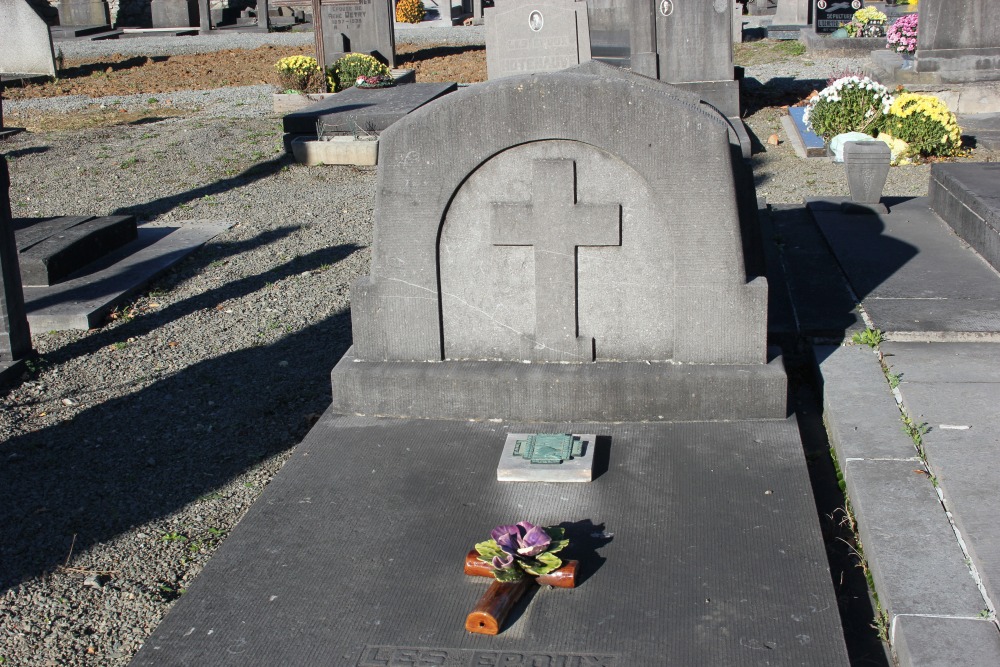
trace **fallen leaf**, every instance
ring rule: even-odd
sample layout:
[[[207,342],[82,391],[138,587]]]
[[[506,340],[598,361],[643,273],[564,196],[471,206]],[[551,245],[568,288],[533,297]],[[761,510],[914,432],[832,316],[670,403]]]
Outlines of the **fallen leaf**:
[[[180,344],[176,341],[170,341],[169,343],[168,341],[168,346],[172,348],[175,347]]]

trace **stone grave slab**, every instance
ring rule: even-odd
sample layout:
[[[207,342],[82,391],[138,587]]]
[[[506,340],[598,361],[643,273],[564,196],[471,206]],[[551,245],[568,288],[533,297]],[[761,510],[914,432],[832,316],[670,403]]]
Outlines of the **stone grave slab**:
[[[933,73],[940,81],[951,82],[998,80],[1000,76],[1000,16],[993,4],[985,0],[923,0],[918,8],[920,17],[918,40],[914,70],[919,73]]]
[[[152,280],[212,238],[230,227],[232,223],[211,221],[193,221],[180,227],[139,226],[137,239],[68,276],[64,281],[52,286],[24,287],[24,298],[30,326],[33,332],[68,329],[88,329],[100,325],[108,313]]]
[[[590,31],[591,58],[625,68],[629,68],[631,49],[630,43],[629,4],[626,0],[588,0],[587,5],[588,20]]]
[[[893,340],[957,341],[977,339],[1000,339],[1000,277],[982,258],[959,241],[943,221],[930,211],[926,197],[891,203],[887,215],[852,215],[839,212],[841,198],[808,201],[809,209],[836,256],[852,287],[877,327],[887,332]]]
[[[100,218],[68,217],[49,219],[28,219],[22,218],[14,220],[22,281],[25,286],[49,286],[57,283],[73,273],[110,252],[127,244],[137,238],[136,223],[134,216],[112,216]]]
[[[593,477],[594,453],[596,442],[596,434],[561,434],[511,433],[507,436],[497,467],[497,480],[503,482],[590,482]],[[558,451],[555,456],[551,456],[552,445],[542,442],[543,438],[550,440],[568,441],[567,451]],[[547,444],[550,455],[547,459],[536,460]],[[566,443],[556,442],[561,445]]]
[[[456,83],[412,83],[388,88],[370,89],[350,88],[304,109],[284,116],[283,121],[284,132],[291,134],[316,135],[318,126],[321,122],[325,134],[353,134],[357,132],[381,132],[410,113],[435,99],[455,91],[458,87]]]
[[[932,165],[929,189],[930,206],[957,234],[977,251],[995,268],[1000,269],[1000,165],[986,163],[964,164]]]
[[[843,24],[851,21],[855,12],[864,6],[863,0],[808,0],[815,3],[813,7],[813,23],[814,31],[819,34],[829,34],[834,32]],[[781,0],[785,1],[800,1],[798,0]]]
[[[391,67],[396,67],[395,52],[394,3],[389,0],[312,0],[313,18],[317,58],[323,68],[330,66],[343,54],[349,52],[371,53]]]
[[[485,10],[488,79],[493,79],[511,75],[560,70],[591,59],[590,33],[587,3],[583,0],[502,0],[498,5]]]
[[[958,664],[986,666],[1000,664],[1000,634],[995,623],[985,619],[946,618],[922,616],[901,617],[895,626],[892,639],[900,664],[916,667],[927,667]]]
[[[917,423],[926,422],[930,430],[923,437],[930,469],[937,477],[946,504],[959,528],[991,600],[1000,597],[1000,529],[996,521],[996,504],[988,499],[995,498],[996,472],[1000,465],[1000,427],[995,418],[995,406],[1000,404],[1000,382],[984,369],[996,367],[999,351],[996,345],[939,343],[930,346],[913,344],[892,344],[886,346],[894,371],[902,374],[900,389],[906,408]],[[938,363],[925,365],[928,354],[939,355]]]
[[[795,421],[695,424],[504,424],[343,417],[326,413],[136,656],[133,665],[389,665],[417,659],[448,665],[601,664],[616,667],[673,664],[756,664],[764,653],[773,664],[846,665],[847,657]],[[536,590],[497,637],[467,634],[462,623],[485,588],[483,580],[467,577],[461,569],[467,550],[494,526],[524,519],[543,525],[565,523],[584,572],[576,590]],[[589,432],[608,437],[610,446],[598,453],[600,474],[590,485],[496,482],[494,463],[508,432],[551,432]],[[642,553],[653,553],[666,567],[650,567]]]
[[[151,0],[150,4],[152,16],[152,24],[154,28],[166,28],[189,27],[198,25],[198,5],[197,0]]]

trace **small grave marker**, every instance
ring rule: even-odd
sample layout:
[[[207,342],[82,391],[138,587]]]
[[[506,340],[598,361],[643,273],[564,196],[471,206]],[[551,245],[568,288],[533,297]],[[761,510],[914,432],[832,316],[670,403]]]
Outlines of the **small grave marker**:
[[[312,0],[317,60],[323,68],[330,66],[341,56],[348,52],[370,53],[391,67],[395,67],[394,4],[388,0]]]
[[[815,32],[821,34],[829,34],[834,32],[842,25],[851,21],[854,13],[863,7],[863,0],[816,0],[814,18],[814,24]]]
[[[591,482],[593,474],[594,449],[596,441],[596,434],[528,434],[520,433],[507,436],[497,468],[497,480],[523,482]]]

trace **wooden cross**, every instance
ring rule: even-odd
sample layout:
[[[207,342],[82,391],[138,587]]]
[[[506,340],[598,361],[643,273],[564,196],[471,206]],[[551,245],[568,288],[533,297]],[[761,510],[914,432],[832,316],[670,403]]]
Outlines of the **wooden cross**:
[[[577,560],[564,561],[561,567],[547,574],[534,577],[526,574],[517,582],[502,582],[494,580],[489,588],[480,599],[475,608],[466,618],[465,627],[467,631],[480,634],[497,635],[506,616],[530,586],[536,583],[561,588],[574,588],[576,584]],[[479,559],[479,552],[472,550],[466,556],[464,570],[466,575],[493,578],[493,569],[491,565]]]

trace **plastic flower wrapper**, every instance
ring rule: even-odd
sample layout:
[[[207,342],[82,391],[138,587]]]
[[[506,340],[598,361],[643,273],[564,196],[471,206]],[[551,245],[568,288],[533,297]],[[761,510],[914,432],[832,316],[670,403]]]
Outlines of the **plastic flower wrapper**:
[[[502,582],[512,582],[521,580],[525,575],[538,576],[550,573],[562,566],[562,561],[556,554],[570,544],[565,537],[565,530],[559,527],[540,527],[525,521],[516,524],[498,526],[491,531],[491,539],[474,545],[480,560],[491,565],[495,579]]]

